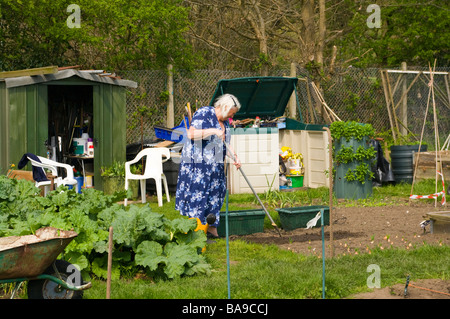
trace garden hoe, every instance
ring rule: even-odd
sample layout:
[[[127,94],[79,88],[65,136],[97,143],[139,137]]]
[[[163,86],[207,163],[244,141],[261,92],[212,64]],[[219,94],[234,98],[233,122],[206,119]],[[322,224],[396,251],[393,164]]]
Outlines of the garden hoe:
[[[251,189],[253,193],[257,199],[259,203],[263,209],[265,213],[271,222],[272,226],[274,226],[278,233],[281,238],[281,233],[279,229],[260,199],[244,172],[241,167],[239,169],[242,175]],[[231,158],[235,161],[235,157],[233,151],[231,150],[229,145],[224,141],[224,143],[229,154]]]

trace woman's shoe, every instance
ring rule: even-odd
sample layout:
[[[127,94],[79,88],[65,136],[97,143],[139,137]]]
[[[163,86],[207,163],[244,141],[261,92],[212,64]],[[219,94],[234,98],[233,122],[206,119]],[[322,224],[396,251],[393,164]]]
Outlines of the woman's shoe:
[[[207,234],[207,239],[217,239],[220,237],[218,236],[217,236],[209,232]]]

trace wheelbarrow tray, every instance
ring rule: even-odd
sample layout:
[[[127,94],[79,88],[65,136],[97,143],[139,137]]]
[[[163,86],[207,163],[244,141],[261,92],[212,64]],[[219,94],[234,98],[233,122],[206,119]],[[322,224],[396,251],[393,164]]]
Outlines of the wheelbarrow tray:
[[[58,256],[66,247],[78,234],[73,231],[66,231],[50,227],[45,227],[37,230],[35,235],[18,236],[4,237],[0,238],[0,280],[19,278],[24,278],[31,279],[40,275],[55,261]]]

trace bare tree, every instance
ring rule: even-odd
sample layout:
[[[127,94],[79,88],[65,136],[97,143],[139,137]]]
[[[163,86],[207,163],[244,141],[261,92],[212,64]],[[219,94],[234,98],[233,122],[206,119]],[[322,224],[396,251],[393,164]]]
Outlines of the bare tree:
[[[206,44],[215,51],[220,50],[228,53],[234,58],[247,62],[251,67],[260,69],[262,75],[267,75],[269,71],[270,59],[270,51],[269,44],[277,27],[277,23],[283,18],[279,15],[283,13],[273,9],[273,4],[267,0],[230,0],[226,1],[212,0],[193,0],[184,2],[191,6],[194,25],[191,29],[191,35],[197,40]],[[214,25],[213,29],[209,28]]]
[[[248,68],[259,68],[262,75],[267,75],[271,66],[275,66],[283,60],[287,65],[292,62],[312,70],[317,70],[316,74],[322,74],[326,63],[335,61],[335,54],[326,60],[327,50],[331,41],[341,34],[342,30],[334,30],[330,32],[327,27],[330,22],[337,25],[338,17],[335,13],[345,5],[345,1],[341,0],[186,0],[185,4],[192,8],[191,13],[194,24],[191,30],[191,34],[196,43],[201,42],[218,55],[224,58],[223,51],[231,60],[243,62]]]

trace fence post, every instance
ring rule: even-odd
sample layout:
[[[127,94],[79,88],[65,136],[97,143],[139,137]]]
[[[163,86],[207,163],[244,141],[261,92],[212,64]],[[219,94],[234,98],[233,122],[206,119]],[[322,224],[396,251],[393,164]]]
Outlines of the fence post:
[[[290,118],[295,119],[297,118],[296,113],[297,109],[296,102],[297,100],[295,94],[296,92],[294,91],[291,96],[289,102],[289,112]],[[292,62],[291,64],[290,71],[290,77],[296,77],[297,75],[297,68],[296,64]]]
[[[170,63],[168,66],[168,81],[167,86],[169,95],[168,100],[167,110],[166,127],[171,128],[175,126],[174,123],[174,108],[173,77],[173,67]]]
[[[401,134],[405,136],[407,135],[407,128],[406,130],[407,124],[407,97],[406,95],[403,99],[402,104],[400,115],[403,124],[405,125],[401,127]],[[406,94],[407,88],[407,74],[406,72],[402,74],[403,78],[402,80],[403,82],[403,90],[402,94]],[[407,71],[407,66],[406,62],[402,62],[401,65],[402,71]]]

